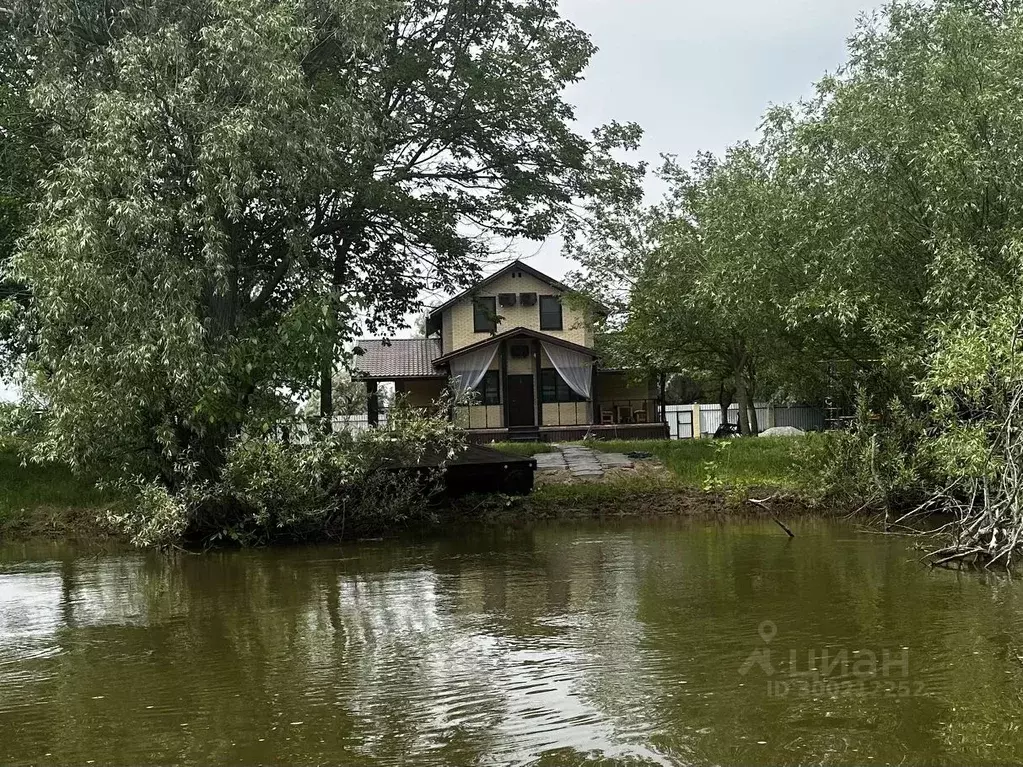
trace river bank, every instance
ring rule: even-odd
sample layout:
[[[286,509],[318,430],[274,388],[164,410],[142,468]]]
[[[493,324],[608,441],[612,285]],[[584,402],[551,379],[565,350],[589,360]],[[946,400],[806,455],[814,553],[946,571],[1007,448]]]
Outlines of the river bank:
[[[441,529],[473,518],[487,522],[518,522],[531,519],[680,516],[726,517],[763,515],[765,509],[746,503],[746,499],[771,497],[771,510],[784,515],[806,513],[814,507],[799,479],[793,439],[723,440],[586,443],[596,451],[639,455],[628,469],[613,469],[597,480],[574,481],[565,473],[538,471],[535,491],[528,497],[483,496],[462,499],[438,509],[435,519],[416,528]],[[103,512],[119,502],[115,495],[97,490],[94,485],[60,466],[28,464],[12,446],[0,451],[0,540],[28,540],[36,538],[87,540],[117,538],[102,520]],[[500,444],[494,447],[510,454],[529,455],[554,450],[550,445]]]
[[[98,490],[94,483],[76,476],[65,466],[28,463],[16,446],[0,444],[0,540],[25,540],[34,538],[91,539],[112,537],[112,533],[100,520],[103,511],[111,506],[116,500],[112,494]]]

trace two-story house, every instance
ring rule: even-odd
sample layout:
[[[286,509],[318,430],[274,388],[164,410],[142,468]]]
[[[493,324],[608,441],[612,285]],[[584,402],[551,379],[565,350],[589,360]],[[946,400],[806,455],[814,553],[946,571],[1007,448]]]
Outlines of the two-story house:
[[[668,436],[656,382],[639,379],[628,371],[603,368],[594,346],[594,319],[606,308],[578,299],[563,301],[570,288],[517,260],[430,312],[426,323],[427,339],[361,340],[353,378],[365,381],[371,396],[370,423],[376,423],[379,416],[374,403],[378,382],[394,382],[395,391],[413,405],[425,406],[440,399],[446,388],[454,389],[453,419],[477,442],[508,439],[524,439],[548,441],[580,439],[587,435],[626,438],[663,438]]]

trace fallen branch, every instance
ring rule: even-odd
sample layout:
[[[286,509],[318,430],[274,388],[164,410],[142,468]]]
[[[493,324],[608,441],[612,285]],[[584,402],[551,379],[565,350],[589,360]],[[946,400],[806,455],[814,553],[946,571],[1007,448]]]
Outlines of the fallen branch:
[[[774,522],[783,529],[790,539],[795,537],[794,533],[772,513],[766,502],[778,496],[774,495],[766,499],[747,499],[749,503],[759,506],[768,512]]]

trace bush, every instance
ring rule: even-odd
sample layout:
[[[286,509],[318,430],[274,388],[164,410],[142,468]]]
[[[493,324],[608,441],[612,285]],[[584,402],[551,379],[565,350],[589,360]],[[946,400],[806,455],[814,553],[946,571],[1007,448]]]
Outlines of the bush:
[[[131,494],[126,486],[121,489],[134,500],[104,512],[105,521],[128,537],[132,544],[141,547],[165,546],[177,542],[184,533],[188,524],[188,512],[184,503],[170,494],[164,487],[155,483],[139,480]]]
[[[438,412],[426,413],[398,404],[383,427],[358,434],[314,434],[309,444],[285,444],[263,437],[242,437],[231,446],[220,481],[188,484],[173,496],[151,485],[137,483],[137,505],[131,512],[112,514],[109,518],[138,545],[164,545],[182,537],[208,545],[229,542],[245,545],[261,545],[278,541],[302,541],[379,533],[412,522],[432,519],[433,504],[442,476],[440,468],[419,471],[414,477],[407,468],[430,456],[440,465],[463,447],[461,441],[439,406]]]
[[[881,510],[905,509],[923,501],[934,483],[932,466],[923,447],[926,443],[923,423],[910,417],[897,402],[893,402],[882,418],[872,415],[861,399],[854,422],[848,431],[837,431],[805,435],[796,449],[796,462],[806,495],[816,502],[843,505],[855,505]]]

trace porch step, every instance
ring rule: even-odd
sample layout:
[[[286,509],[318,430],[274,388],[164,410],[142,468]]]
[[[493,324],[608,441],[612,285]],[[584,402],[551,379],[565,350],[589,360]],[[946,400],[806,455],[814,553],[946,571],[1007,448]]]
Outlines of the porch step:
[[[539,431],[537,427],[514,427],[509,429],[508,434],[508,440],[511,442],[535,442],[539,441]]]

